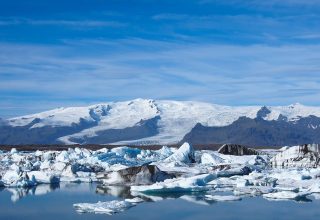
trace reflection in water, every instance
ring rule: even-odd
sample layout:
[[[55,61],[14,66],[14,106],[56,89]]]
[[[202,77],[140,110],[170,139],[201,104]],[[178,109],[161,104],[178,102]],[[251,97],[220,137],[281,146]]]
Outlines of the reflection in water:
[[[134,197],[135,196],[131,195],[130,187],[126,186],[109,186],[97,185],[96,192],[96,193],[100,194],[109,195],[120,198],[125,199],[129,198],[130,199]]]
[[[309,219],[318,219],[320,212],[319,208],[320,200],[303,204],[292,202],[279,201],[279,202],[268,201],[260,196],[247,198],[242,197],[242,201],[234,202],[216,202],[205,198],[205,195],[210,194],[216,195],[225,193],[231,195],[233,191],[223,192],[217,190],[200,193],[161,195],[133,195],[130,191],[129,187],[122,187],[112,186],[106,187],[95,184],[90,184],[82,183],[80,184],[62,183],[59,185],[42,185],[27,189],[0,188],[0,219],[49,220],[63,219],[68,220],[76,219],[79,220],[105,220],[107,216],[90,214],[80,215],[73,208],[75,203],[87,203],[95,205],[99,201],[110,204],[111,209],[122,203],[114,203],[114,206],[107,202],[120,201],[134,197],[142,198],[145,203],[137,203],[138,199],[131,199],[130,203],[137,202],[131,206],[125,206],[122,210],[129,210],[120,214],[108,217],[108,219],[120,220],[133,219],[155,219],[159,220],[164,219],[173,220],[190,218],[208,220],[213,218],[220,219],[235,219],[246,220],[261,219],[265,220],[272,219],[290,219],[294,220]],[[22,200],[13,204],[10,200],[9,190],[12,194],[12,200],[16,201],[22,198]],[[311,195],[307,198],[320,198],[320,193]],[[121,212],[119,205],[115,211]],[[166,200],[161,202],[155,202],[153,201]]]
[[[14,202],[16,202],[24,197],[31,196],[33,195],[36,196],[44,195],[55,190],[60,188],[60,184],[42,184],[37,186],[26,188],[6,188],[6,190],[12,193],[11,197],[11,201]]]
[[[142,199],[146,202],[155,202],[164,200],[169,199],[180,199],[200,205],[212,205],[218,202],[209,199],[205,197],[206,194],[225,195],[232,195],[232,189],[224,190],[215,190],[203,192],[176,193],[167,193],[145,194],[137,192],[131,192],[130,187],[126,186],[109,186],[92,184],[78,183],[59,183],[57,184],[42,184],[34,187],[28,188],[6,188],[0,187],[0,192],[4,190],[8,191],[12,193],[11,198],[11,202],[16,202],[21,199],[28,196],[38,196],[47,194],[52,192],[56,190],[65,190],[69,191],[72,190],[77,191],[82,189],[79,188],[90,188],[98,194],[103,195],[112,196],[122,200],[127,199],[132,199],[137,197]],[[318,194],[314,194],[310,197],[306,198],[301,198],[293,201],[295,201],[300,203],[305,202],[312,202],[311,198],[320,199],[320,193]],[[252,196],[248,194],[247,197]],[[243,194],[241,197],[245,197]]]
[[[116,186],[109,186],[99,185],[96,189],[96,193],[110,196],[117,197],[117,199],[110,201],[90,203],[77,203],[73,204],[75,210],[79,213],[87,213],[106,214],[111,215],[117,213],[122,212],[136,206],[141,203],[146,202],[154,202],[162,200],[171,199],[181,199],[190,202],[202,205],[210,205],[216,202],[208,200],[205,196],[207,194],[203,192],[175,193],[167,193],[145,194],[133,192],[130,191],[130,187]]]
[[[155,202],[164,200],[169,199],[180,199],[200,205],[211,205],[217,203],[217,201],[211,199],[205,196],[205,195],[209,194],[214,195],[220,195],[224,196],[233,195],[233,188],[217,189],[204,192],[188,192],[166,193],[148,193],[148,194],[130,191],[130,187],[126,186],[112,186],[98,185],[96,189],[96,193],[101,194],[110,195],[118,198],[125,199],[131,199],[137,197],[142,199],[146,202]],[[309,198],[303,197],[305,198],[298,198],[294,200],[290,200],[301,203],[308,202],[312,202],[312,199],[308,197]],[[241,195],[241,198],[248,197],[252,197],[255,195],[247,194],[245,195]],[[320,197],[320,192],[319,195],[312,195],[315,197]]]
[[[142,199],[146,202],[154,202],[161,201],[167,199],[182,199],[186,201],[201,205],[210,205],[216,203],[216,202],[212,200],[208,200],[205,196],[206,193],[202,192],[185,192],[169,193],[145,194],[137,192],[132,192],[130,191],[130,187],[126,186],[112,186],[98,185],[96,189],[96,193],[100,194],[109,195],[119,198],[124,199],[131,199],[137,197]]]

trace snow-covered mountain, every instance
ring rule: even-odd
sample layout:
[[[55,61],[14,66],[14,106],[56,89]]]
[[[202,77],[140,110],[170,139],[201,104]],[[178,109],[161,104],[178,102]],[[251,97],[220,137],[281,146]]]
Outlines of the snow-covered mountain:
[[[211,128],[228,130],[229,127],[239,122],[240,119],[257,120],[275,123],[273,122],[285,123],[279,127],[287,125],[301,124],[301,120],[313,116],[312,120],[306,121],[302,124],[307,128],[317,132],[320,127],[320,113],[320,107],[310,107],[297,104],[286,106],[269,107],[261,106],[233,107],[200,102],[139,99],[130,101],[105,103],[84,107],[76,107],[60,108],[36,114],[13,118],[1,121],[0,126],[0,144],[61,143],[69,144],[76,143],[84,144],[88,143],[107,144],[105,143],[137,144],[166,144],[177,143],[188,136],[196,128],[200,125],[204,128]],[[211,141],[214,143],[214,137]]]

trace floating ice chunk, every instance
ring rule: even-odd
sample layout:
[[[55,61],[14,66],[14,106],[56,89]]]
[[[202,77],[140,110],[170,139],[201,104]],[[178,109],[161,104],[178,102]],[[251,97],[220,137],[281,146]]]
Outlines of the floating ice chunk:
[[[122,212],[134,206],[138,202],[136,201],[132,202],[124,200],[125,201],[112,200],[114,201],[103,202],[99,201],[98,203],[78,203],[73,205],[77,212],[82,213],[88,213],[86,212],[92,213],[103,214],[107,214],[111,215],[120,212]]]
[[[214,165],[223,163],[226,161],[222,159],[222,158],[217,155],[213,153],[211,154],[207,153],[203,153],[201,157],[201,163],[204,164],[214,164]]]
[[[61,162],[62,162],[66,163],[70,161],[69,154],[67,151],[61,151],[59,155],[56,157],[56,161]]]
[[[163,181],[166,179],[170,179],[175,177],[176,176],[172,175],[160,170],[157,166],[153,165],[142,165],[144,166],[139,166],[126,168],[121,170],[112,172],[102,176],[98,178],[103,181],[104,184],[109,185],[118,185],[122,184],[123,185],[145,185]]]
[[[205,191],[209,189],[210,188],[206,186],[208,182],[209,182],[216,178],[216,175],[210,174],[200,174],[202,175],[197,175],[192,177],[182,178],[184,177],[173,179],[168,179],[163,182],[159,182],[152,185],[135,186],[131,186],[131,191],[137,191],[145,193],[161,193],[176,192]]]
[[[164,160],[165,163],[172,162],[192,163],[195,162],[195,156],[193,147],[188,143],[184,143],[181,147],[170,156]]]
[[[251,167],[257,169],[262,168],[268,165],[266,156],[258,155],[256,156],[247,162],[248,165],[251,165]]]
[[[305,167],[310,168],[319,166],[319,156],[320,146],[318,145],[304,145],[302,146],[295,146],[288,148],[288,149],[281,152],[275,156],[271,159],[270,163],[272,167],[286,168],[291,167]]]
[[[320,183],[315,183],[311,185],[308,189],[309,192],[316,193],[320,193]]]
[[[214,188],[219,188],[232,187],[236,184],[235,180],[228,178],[223,177],[215,179],[211,181],[206,185],[212,185],[216,187]]]
[[[59,172],[63,171],[66,167],[66,163],[62,162],[57,162],[53,164],[53,169],[57,171],[61,171]],[[43,168],[47,168],[50,167],[50,162],[45,162],[44,161]]]
[[[49,184],[54,183],[59,183],[60,181],[59,177],[53,174],[47,172],[39,171],[30,171],[29,173],[28,171],[28,176],[35,180],[38,183],[45,183]]]
[[[265,174],[260,173],[256,172],[252,172],[247,176],[246,177],[249,181],[251,185],[258,186],[270,186],[275,187],[277,183],[278,179],[276,178],[271,177]]]
[[[131,158],[136,158],[138,154],[142,153],[141,152],[141,149],[128,147],[124,146],[125,147],[118,147],[111,149],[111,152],[115,153],[118,156],[126,157]]]
[[[12,154],[14,154],[18,152],[16,148],[12,148],[10,152]]]
[[[227,195],[205,195],[206,198],[210,200],[219,201],[237,201],[241,200],[241,197],[237,196]]]
[[[30,179],[26,172],[18,172],[9,170],[9,171],[6,172],[2,178],[2,180],[5,186],[14,187],[25,187],[34,186],[37,184],[35,179],[34,178]]]
[[[10,166],[10,170],[12,171],[16,171],[14,172],[19,173],[21,169],[20,168],[16,163],[14,163]]]
[[[126,202],[129,202],[135,204],[144,202],[144,200],[138,197],[135,197],[131,199],[125,199]]]
[[[270,193],[266,194],[263,194],[263,197],[268,199],[279,200],[293,200],[302,199],[306,197],[306,196],[310,194],[310,193],[305,192],[295,193],[297,192],[287,191],[281,191],[279,192]]]
[[[281,150],[281,152],[286,150],[289,149],[289,146],[285,146],[279,149],[280,152]]]
[[[279,172],[274,172],[270,174],[271,177],[276,178],[281,180],[282,179],[290,179],[299,181],[303,180],[307,180],[312,178],[309,172],[307,172],[304,170],[288,170],[286,169]]]
[[[235,188],[233,192],[235,196],[245,195],[249,195],[256,196],[260,195],[274,192],[274,189],[272,187],[264,186],[250,186],[248,187],[239,187]]]
[[[297,192],[295,193],[299,192],[299,188],[294,186],[276,186],[274,189],[278,191],[284,191]]]
[[[46,160],[42,162],[41,163],[39,167],[40,171],[41,170],[49,169],[51,165],[51,162],[47,160]],[[61,171],[63,169],[62,167]]]
[[[156,151],[156,152],[162,156],[166,157],[170,156],[173,152],[172,151],[169,147],[165,146],[162,147],[162,148]]]
[[[43,155],[43,151],[38,150],[33,154],[37,157],[41,157]]]
[[[244,187],[249,185],[249,183],[250,185],[249,180],[245,179],[241,179],[239,178],[236,182],[236,187]]]
[[[251,169],[249,167],[245,166],[243,167],[236,167],[226,170],[224,170],[217,172],[218,177],[229,177],[237,175],[248,175],[251,171]]]
[[[51,151],[46,151],[48,152],[44,152],[42,156],[44,161],[46,161],[53,160],[55,156],[55,153]]]
[[[11,155],[11,160],[16,163],[19,163],[25,160],[25,157],[24,156],[17,153],[17,152],[12,154]]]

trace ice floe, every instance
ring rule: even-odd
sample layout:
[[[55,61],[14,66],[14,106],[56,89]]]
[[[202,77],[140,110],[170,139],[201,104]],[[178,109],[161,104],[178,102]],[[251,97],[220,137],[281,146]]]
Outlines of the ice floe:
[[[310,193],[303,192],[299,193],[290,191],[279,191],[281,192],[277,192],[265,194],[264,193],[263,197],[268,199],[279,200],[291,200],[304,199],[306,196],[310,194]]]
[[[14,149],[0,152],[0,186],[11,192],[13,202],[26,195],[40,195],[50,192],[51,188],[44,187],[56,184],[67,184],[83,182],[94,182],[98,183],[97,192],[102,193],[106,192],[123,199],[114,201],[104,201],[96,203],[78,203],[74,205],[75,209],[80,212],[88,212],[114,214],[128,209],[142,202],[181,198],[187,201],[205,205],[217,202],[238,200],[248,196],[261,196],[266,199],[279,200],[291,200],[320,199],[320,186],[319,145],[309,145],[286,147],[279,150],[254,150],[235,145],[224,145],[220,152],[207,150],[200,151],[196,150],[189,143],[184,143],[179,149],[166,147],[165,146],[158,150],[147,150],[123,146],[110,149],[104,148],[95,151],[81,148],[77,148],[60,151],[45,151],[25,152]]]
[[[93,213],[108,214],[112,214],[124,211],[134,206],[137,203],[133,203],[128,201],[122,200],[124,201],[112,200],[114,201],[102,202],[100,201],[96,203],[80,203],[74,204],[74,208],[75,208],[77,212],[82,213],[88,213],[86,212]]]
[[[211,181],[216,178],[216,175],[210,174],[201,174],[203,175],[199,175],[185,178],[184,177],[173,179],[169,179],[165,180],[162,182],[158,182],[154,184],[150,185],[135,186],[131,186],[131,191],[137,191],[145,193],[157,193],[155,194],[161,193],[180,192],[184,192],[203,191],[208,190],[208,188],[207,183]]]

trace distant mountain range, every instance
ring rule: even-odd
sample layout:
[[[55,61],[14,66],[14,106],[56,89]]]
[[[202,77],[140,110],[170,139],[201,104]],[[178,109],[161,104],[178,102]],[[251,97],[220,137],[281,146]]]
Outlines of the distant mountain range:
[[[7,119],[0,119],[0,144],[12,145],[17,144],[111,144],[133,144],[137,145],[156,144],[173,144],[185,141],[195,144],[217,144],[228,143],[243,144],[253,146],[268,146],[291,145],[309,143],[320,143],[320,107],[313,107],[296,104],[285,106],[250,106],[232,107],[200,102],[140,99],[136,99],[131,101],[103,103],[86,107],[76,107],[60,108],[36,114]]]

